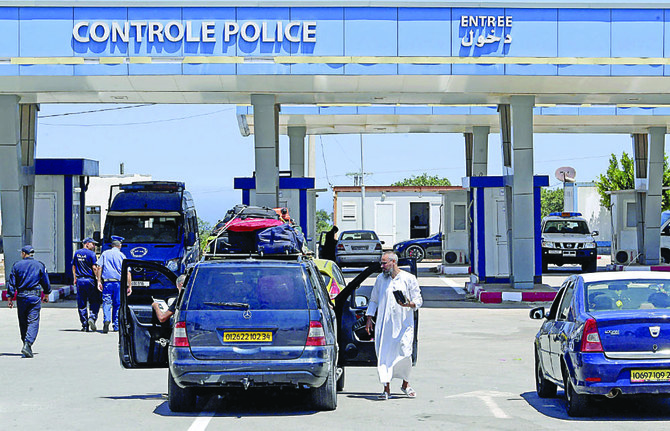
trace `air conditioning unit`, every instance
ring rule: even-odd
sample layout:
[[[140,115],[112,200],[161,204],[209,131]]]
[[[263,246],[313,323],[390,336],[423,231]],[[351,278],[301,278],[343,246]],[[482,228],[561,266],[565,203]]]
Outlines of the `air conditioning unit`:
[[[614,250],[612,257],[612,263],[619,264],[628,264],[636,261],[638,254],[637,250]]]
[[[444,258],[443,260],[445,264],[452,265],[460,265],[468,263],[468,253],[464,250],[446,250],[444,254]]]

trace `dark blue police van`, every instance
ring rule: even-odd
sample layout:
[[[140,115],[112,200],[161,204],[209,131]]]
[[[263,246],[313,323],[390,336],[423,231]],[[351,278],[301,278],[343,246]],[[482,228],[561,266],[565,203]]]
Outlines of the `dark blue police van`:
[[[177,275],[183,273],[188,265],[195,263],[200,259],[200,253],[197,216],[191,194],[185,190],[184,182],[147,181],[111,186],[109,207],[102,236],[102,251],[111,248],[111,239],[112,235],[124,237],[121,251],[129,258],[160,263]]]

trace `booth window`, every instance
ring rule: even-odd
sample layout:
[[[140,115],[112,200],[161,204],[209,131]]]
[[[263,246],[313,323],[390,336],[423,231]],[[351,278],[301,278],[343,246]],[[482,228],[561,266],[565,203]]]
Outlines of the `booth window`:
[[[462,231],[466,230],[466,205],[462,205],[454,205],[453,210],[453,231]]]
[[[342,220],[345,221],[355,221],[356,219],[356,204],[354,203],[343,203],[342,206]]]
[[[626,227],[628,228],[632,228],[637,226],[637,215],[636,206],[635,202],[627,202],[626,207]]]

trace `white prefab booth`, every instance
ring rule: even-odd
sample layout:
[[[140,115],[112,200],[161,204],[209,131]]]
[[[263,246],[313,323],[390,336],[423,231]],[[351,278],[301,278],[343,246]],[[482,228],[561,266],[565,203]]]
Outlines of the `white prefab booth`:
[[[636,202],[636,190],[620,190],[608,192],[611,196],[611,213],[612,235],[611,253],[612,263],[621,264],[628,264],[636,261],[639,253],[637,230],[638,218]]]
[[[468,206],[468,197],[466,189],[457,189],[443,192],[442,217],[443,222],[442,229],[443,234],[442,243],[442,263],[449,265],[467,264],[469,260],[470,249],[468,231],[468,218],[467,214]]]
[[[462,187],[452,186],[435,186],[417,187],[395,186],[375,186],[365,187],[363,192],[359,186],[339,186],[334,188],[334,220],[340,231],[356,229],[373,229],[384,243],[384,249],[390,249],[396,243],[409,239],[424,238],[442,231],[445,221],[443,206],[444,193],[463,192]],[[467,231],[465,237],[464,245],[467,246]],[[463,194],[463,203],[465,204],[465,194]]]

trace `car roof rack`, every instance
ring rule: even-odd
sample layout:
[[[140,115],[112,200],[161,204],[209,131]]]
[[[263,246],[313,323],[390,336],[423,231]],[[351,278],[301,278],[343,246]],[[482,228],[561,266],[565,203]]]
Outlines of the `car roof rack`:
[[[306,258],[313,257],[313,252],[308,253],[278,253],[274,254],[254,253],[205,253],[201,256],[203,261],[225,260],[237,259],[235,260],[245,259],[272,260],[302,260]]]

